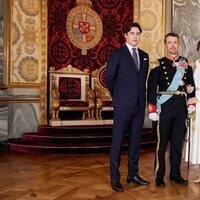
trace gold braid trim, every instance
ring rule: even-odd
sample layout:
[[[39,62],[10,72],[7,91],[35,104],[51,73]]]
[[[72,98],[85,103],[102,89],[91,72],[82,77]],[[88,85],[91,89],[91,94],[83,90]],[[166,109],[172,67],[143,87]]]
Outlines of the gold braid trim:
[[[161,94],[170,95],[184,95],[187,93],[184,91],[160,91],[156,94],[160,94],[163,95]]]
[[[156,163],[155,174],[156,177],[157,173],[157,172],[159,168],[159,163],[158,154],[160,143],[160,130],[159,132],[160,128],[160,116],[158,113],[157,131],[157,140],[156,155]]]

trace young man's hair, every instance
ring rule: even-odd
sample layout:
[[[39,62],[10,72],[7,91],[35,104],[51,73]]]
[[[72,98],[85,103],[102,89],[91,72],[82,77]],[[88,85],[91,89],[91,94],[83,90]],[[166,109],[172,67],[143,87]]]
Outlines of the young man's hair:
[[[178,38],[179,41],[179,37],[178,34],[174,33],[175,32],[171,32],[167,34],[166,33],[164,40],[165,45],[166,43],[166,38],[169,37],[169,36]]]
[[[200,49],[200,40],[197,45],[197,51],[199,51]]]
[[[139,29],[140,33],[142,33],[142,29],[139,23],[135,22],[131,22],[133,23],[129,23],[127,27],[125,27],[124,32],[125,33],[127,34],[131,29],[131,28],[135,27]]]

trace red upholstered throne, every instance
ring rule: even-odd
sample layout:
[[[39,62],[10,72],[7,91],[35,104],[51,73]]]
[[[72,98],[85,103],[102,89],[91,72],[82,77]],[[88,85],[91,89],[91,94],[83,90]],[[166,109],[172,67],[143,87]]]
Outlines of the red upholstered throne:
[[[59,117],[59,112],[62,111],[83,111],[83,118],[85,118],[85,112],[86,114],[89,108],[89,104],[87,98],[87,91],[89,87],[89,82],[90,74],[86,72],[80,71],[79,69],[75,68],[74,68],[70,65],[67,66],[67,67],[57,70],[56,71],[54,67],[51,67],[49,72],[50,78],[50,85],[49,90],[50,90],[49,94],[50,98],[49,103],[50,101],[50,119],[55,121],[56,120],[60,120]]]
[[[113,110],[112,103],[112,99],[110,94],[108,90],[106,85],[105,80],[106,64],[104,65],[92,72],[91,82],[92,88],[95,91],[96,95],[96,101],[98,96],[101,100],[101,105],[102,103],[101,110],[102,111],[111,111]],[[98,106],[98,102],[96,102],[96,107]],[[98,117],[101,118],[101,116]],[[97,115],[97,110],[96,113]]]

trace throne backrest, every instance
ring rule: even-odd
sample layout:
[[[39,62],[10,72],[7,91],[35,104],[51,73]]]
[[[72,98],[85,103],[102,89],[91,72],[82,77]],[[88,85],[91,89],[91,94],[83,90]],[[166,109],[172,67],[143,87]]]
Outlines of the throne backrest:
[[[105,81],[106,65],[106,64],[97,69],[92,72],[91,82],[91,86],[94,91],[95,91],[97,95],[101,97],[102,101],[112,101],[112,100],[109,90],[107,88]]]
[[[51,67],[49,72],[50,78],[50,88],[49,86],[50,92],[50,99],[51,97],[52,84],[55,84],[57,88],[60,95],[60,101],[87,101],[87,89],[89,85],[89,82],[90,74],[82,71],[69,65],[56,71],[54,67]]]

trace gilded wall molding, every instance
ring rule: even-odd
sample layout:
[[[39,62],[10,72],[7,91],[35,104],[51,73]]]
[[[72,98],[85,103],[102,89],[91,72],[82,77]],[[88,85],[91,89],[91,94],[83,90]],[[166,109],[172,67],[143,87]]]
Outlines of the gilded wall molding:
[[[9,51],[8,47],[9,45],[8,41],[7,36],[9,33],[9,12],[9,2],[5,0],[0,0],[0,42],[1,40],[0,45],[0,89],[6,89],[8,84],[7,75],[8,74],[9,58],[8,60]]]
[[[40,34],[42,39],[41,42],[41,55],[40,53],[41,61],[41,76],[40,93],[41,91],[40,100],[40,124],[42,125],[46,125],[47,123],[47,98],[48,100],[47,93],[47,47],[48,49],[47,40],[47,31],[48,33],[47,26],[48,25],[47,22],[48,22],[47,17],[48,17],[47,12],[47,0],[42,0],[41,3],[41,12],[40,17],[41,15],[40,21],[41,21],[40,25],[41,27],[40,31],[41,30]]]
[[[134,3],[134,9],[133,14],[133,18],[135,22],[139,22],[140,18],[140,0],[135,0],[133,1]]]

